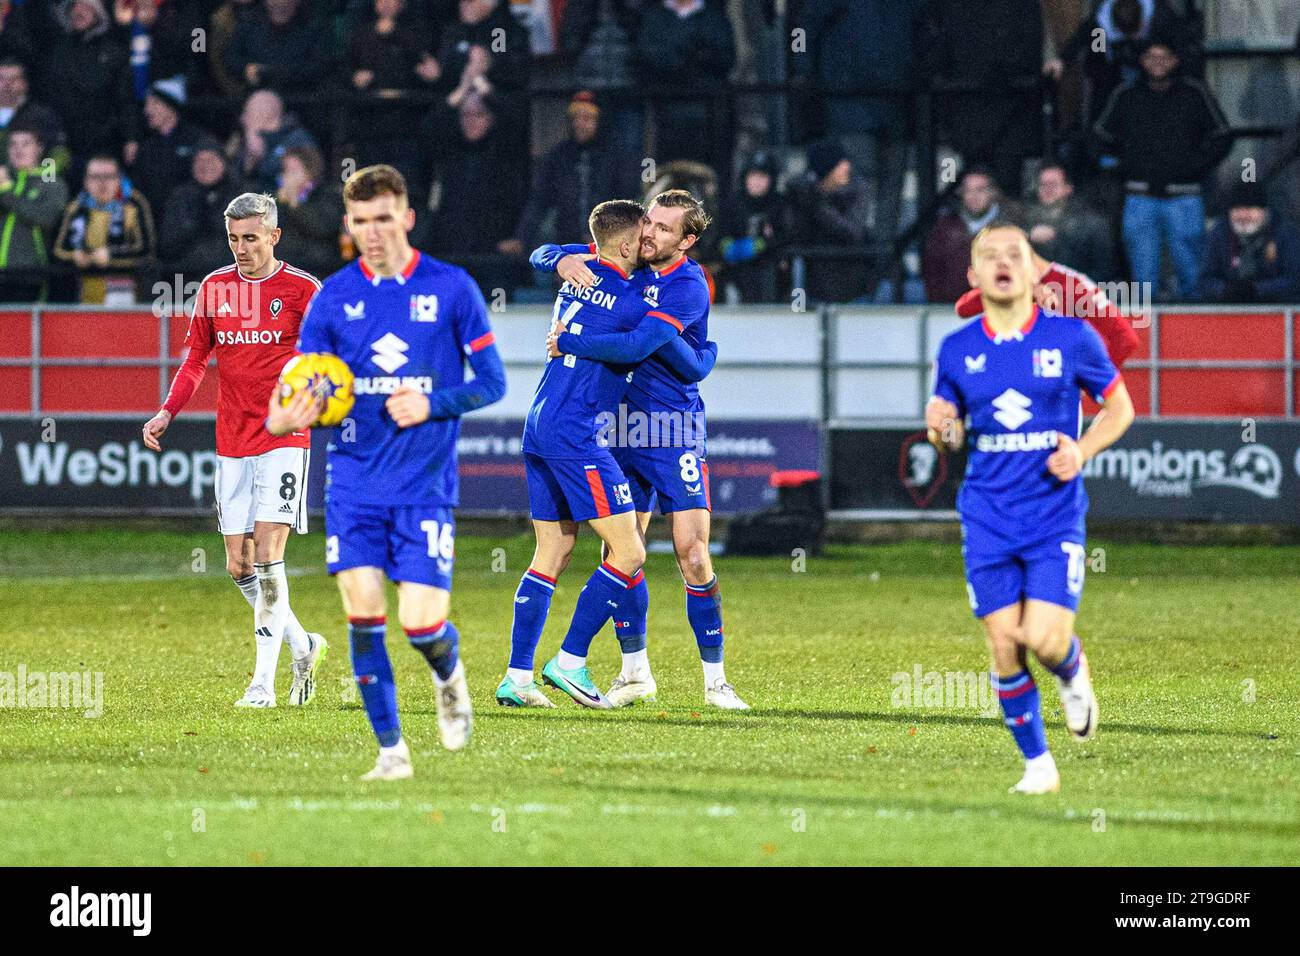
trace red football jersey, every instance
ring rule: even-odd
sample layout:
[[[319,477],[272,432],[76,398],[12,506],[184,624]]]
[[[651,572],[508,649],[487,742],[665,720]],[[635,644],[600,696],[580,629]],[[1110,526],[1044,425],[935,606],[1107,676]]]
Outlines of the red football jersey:
[[[310,447],[310,434],[306,431],[279,437],[271,435],[264,427],[268,399],[283,368],[296,353],[300,325],[308,304],[321,283],[310,274],[282,262],[277,270],[263,279],[249,279],[241,274],[235,263],[206,275],[197,292],[186,338],[189,351],[174,380],[164,407],[175,416],[201,382],[210,355],[215,354],[219,375],[216,430],[217,454],[227,457],[249,457],[280,447]]]
[[[1089,322],[1099,333],[1115,366],[1122,369],[1124,362],[1138,347],[1139,341],[1129,319],[1107,299],[1104,293],[1087,275],[1052,261],[1037,284],[1051,289],[1057,300],[1052,311]],[[981,314],[983,307],[979,290],[972,289],[959,299],[956,308],[960,316],[969,318]]]

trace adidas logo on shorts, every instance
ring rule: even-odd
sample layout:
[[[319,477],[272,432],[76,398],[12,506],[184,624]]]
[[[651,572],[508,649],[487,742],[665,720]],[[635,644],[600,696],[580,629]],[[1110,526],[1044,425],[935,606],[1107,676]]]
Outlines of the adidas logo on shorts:
[[[292,514],[294,510],[293,506],[290,503],[286,502],[279,509],[279,513],[287,513]]]

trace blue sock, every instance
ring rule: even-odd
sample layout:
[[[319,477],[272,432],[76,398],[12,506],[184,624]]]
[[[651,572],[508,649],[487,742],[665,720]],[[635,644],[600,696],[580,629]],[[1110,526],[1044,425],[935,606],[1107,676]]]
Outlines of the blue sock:
[[[511,654],[508,666],[513,669],[532,670],[534,663],[534,654],[544,628],[556,582],[552,579],[530,568],[521,579],[515,598],[511,636]]]
[[[606,562],[600,565],[588,580],[579,596],[570,626],[562,645],[562,650],[577,657],[585,658],[594,637],[615,614],[628,591],[644,580],[643,572],[639,571],[631,578]]]
[[[626,590],[624,597],[620,602],[619,612],[614,619],[615,632],[623,654],[629,654],[646,650],[647,644],[648,590],[643,573],[638,575],[639,583]]]
[[[1015,675],[1000,677],[995,673],[990,674],[991,685],[998,695],[1005,722],[1024,757],[1030,759],[1040,756],[1048,750],[1043,723],[1041,717],[1039,692],[1028,670],[1022,670]]]
[[[710,663],[719,663],[723,661],[723,626],[718,582],[716,575],[708,583],[698,586],[686,583],[686,614],[696,638],[701,660]]]
[[[407,637],[412,646],[423,655],[440,680],[445,681],[450,678],[459,659],[458,650],[459,633],[449,619],[425,628],[406,630]]]
[[[395,682],[385,643],[385,618],[349,618],[349,634],[353,669],[367,715],[377,738],[381,746],[395,746],[401,738],[400,722],[398,717]]]
[[[1080,640],[1077,635],[1072,635],[1068,651],[1063,659],[1055,665],[1046,665],[1051,672],[1063,681],[1068,683],[1073,680],[1079,669],[1082,649]]]

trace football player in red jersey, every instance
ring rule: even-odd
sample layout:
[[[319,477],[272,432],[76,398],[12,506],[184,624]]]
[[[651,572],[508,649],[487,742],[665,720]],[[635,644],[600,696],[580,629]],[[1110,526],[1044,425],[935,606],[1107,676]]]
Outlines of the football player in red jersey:
[[[197,290],[186,340],[191,348],[174,378],[163,408],[142,427],[145,445],[160,452],[160,438],[202,381],[211,354],[218,360],[219,376],[216,429],[218,464],[215,486],[219,529],[224,537],[228,571],[254,610],[256,662],[252,681],[236,707],[275,707],[274,677],[282,641],[289,644],[294,658],[289,704],[306,705],[315,694],[315,672],[327,648],[322,635],[306,632],[290,608],[284,554],[290,528],[306,533],[306,491],[310,438],[307,430],[276,437],[263,428],[268,400],[285,365],[294,357],[303,314],[321,284],[315,277],[275,258],[275,246],[281,235],[274,198],[247,192],[233,199],[224,212],[234,263],[206,275]]]
[[[1103,291],[1085,274],[1046,259],[1033,251],[1033,266],[1038,279],[1034,289],[1035,301],[1047,310],[1089,322],[1101,336],[1113,364],[1119,369],[1138,346],[1138,339],[1129,319],[1107,299]],[[973,318],[983,311],[980,290],[972,288],[957,301],[955,310],[962,318]]]

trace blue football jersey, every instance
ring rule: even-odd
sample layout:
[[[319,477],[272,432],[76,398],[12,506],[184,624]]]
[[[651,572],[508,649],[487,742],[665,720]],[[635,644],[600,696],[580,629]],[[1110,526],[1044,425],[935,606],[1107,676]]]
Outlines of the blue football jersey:
[[[427,393],[466,383],[466,359],[495,343],[482,294],[466,271],[417,252],[398,276],[381,279],[358,260],[326,279],[310,304],[302,324],[298,349],[304,352],[330,352],[340,357],[354,373],[356,398],[350,430],[347,423],[330,437],[327,493],[357,504],[457,506],[458,502],[457,441],[460,429],[459,416],[435,417],[412,427],[399,428],[385,408],[387,398],[402,385]]]
[[[614,416],[627,388],[627,375],[633,366],[619,366],[569,355],[548,360],[526,418],[522,451],[550,458],[586,458],[597,445],[598,434],[608,425],[599,417],[604,411]],[[563,320],[569,333],[590,335],[630,331],[640,323],[650,308],[628,275],[613,264],[595,259],[588,265],[597,278],[595,287],[583,290],[564,282],[556,298],[554,317]]]
[[[1027,323],[1013,332],[996,335],[981,316],[944,337],[935,368],[935,394],[955,404],[967,422],[968,464],[957,502],[963,521],[1000,532],[1004,536],[1034,535],[1044,530],[1076,524],[1088,509],[1081,475],[1063,484],[1047,470],[1047,460],[1055,450],[1058,432],[1077,439],[1081,424],[1080,389],[1102,401],[1121,380],[1099,336],[1089,324],[1036,309]]]
[[[693,348],[700,349],[708,339],[709,289],[703,270],[694,260],[684,257],[661,272],[641,268],[631,276],[651,311],[679,326],[683,340]],[[628,404],[643,411],[703,412],[703,403],[699,395],[698,382],[684,382],[653,354],[634,370],[627,393]]]

